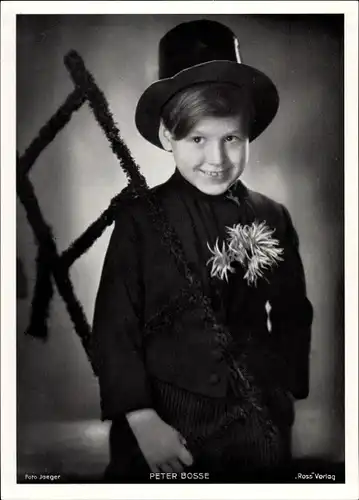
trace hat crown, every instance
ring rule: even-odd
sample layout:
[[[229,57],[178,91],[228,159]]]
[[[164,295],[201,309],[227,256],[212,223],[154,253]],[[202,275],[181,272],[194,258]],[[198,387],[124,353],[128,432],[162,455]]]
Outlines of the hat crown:
[[[218,22],[207,20],[200,20],[183,23],[178,25],[167,33],[161,40],[159,46],[159,79],[169,78],[172,77],[181,71],[193,66],[215,60],[224,60],[239,63],[241,62],[238,39],[230,29]]]
[[[189,88],[196,84],[213,82],[236,85],[240,91],[245,91],[252,102],[254,111],[249,138],[251,142],[266,129],[277,113],[279,102],[279,95],[276,87],[270,78],[258,69],[243,63],[240,56],[238,40],[233,32],[227,27],[216,21],[203,19],[179,24],[164,35],[159,44],[159,79],[153,83],[143,92],[136,107],[135,120],[137,128],[144,138],[156,146],[163,148],[158,133],[164,106],[177,93]]]

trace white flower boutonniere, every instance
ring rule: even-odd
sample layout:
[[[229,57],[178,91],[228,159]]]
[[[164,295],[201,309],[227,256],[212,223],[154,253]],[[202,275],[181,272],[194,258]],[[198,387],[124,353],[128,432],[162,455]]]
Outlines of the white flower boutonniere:
[[[211,277],[215,276],[228,281],[228,272],[234,273],[233,262],[239,262],[246,270],[244,277],[249,285],[256,285],[258,278],[264,277],[264,271],[277,264],[282,260],[283,249],[278,247],[279,241],[271,236],[275,232],[267,226],[265,222],[257,223],[255,222],[250,225],[243,226],[239,224],[226,228],[228,235],[227,241],[222,243],[222,249],[219,248],[218,237],[213,249],[206,243],[213,256],[208,260],[207,264],[212,263]]]

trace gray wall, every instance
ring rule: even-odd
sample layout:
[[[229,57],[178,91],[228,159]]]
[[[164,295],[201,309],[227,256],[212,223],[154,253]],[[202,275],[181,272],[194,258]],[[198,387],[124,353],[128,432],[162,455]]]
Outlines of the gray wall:
[[[250,186],[288,205],[300,237],[302,255],[307,277],[308,293],[315,310],[311,364],[311,391],[308,400],[297,403],[297,418],[294,430],[294,446],[296,455],[317,455],[343,458],[343,173],[343,43],[340,17],[335,19],[322,16],[275,16],[219,15],[206,17],[222,20],[239,35],[244,61],[264,71],[277,83],[281,98],[280,110],[271,127],[252,145],[249,165],[242,179]],[[78,51],[107,97],[123,136],[151,187],[166,180],[174,168],[167,154],[146,143],[136,131],[133,120],[136,102],[142,92],[156,77],[156,54],[158,40],[167,29],[182,21],[203,16],[177,15],[69,16],[18,16],[17,47],[17,147],[21,154],[44,123],[64,100],[73,87],[62,58],[71,48]],[[36,245],[22,205],[17,203],[17,255],[21,258],[28,281],[29,296],[18,300],[18,416],[20,424],[99,418],[98,387],[80,343],[73,329],[61,299],[56,295],[51,309],[49,342],[44,343],[25,336],[24,331],[29,321],[30,301],[35,275]],[[65,249],[107,206],[111,198],[125,186],[125,177],[86,104],[40,157],[30,174],[44,214],[53,228],[59,250]],[[86,255],[77,261],[70,272],[90,323],[103,259],[110,233],[108,229]]]

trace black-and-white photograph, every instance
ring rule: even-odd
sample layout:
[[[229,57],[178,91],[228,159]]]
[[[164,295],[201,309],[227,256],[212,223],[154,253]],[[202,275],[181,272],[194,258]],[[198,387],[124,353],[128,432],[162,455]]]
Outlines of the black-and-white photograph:
[[[345,303],[344,88],[345,16],[341,13],[199,13],[195,13],[49,14],[16,14],[16,484],[174,484],[286,484],[290,486],[344,484],[346,479],[345,438]]]

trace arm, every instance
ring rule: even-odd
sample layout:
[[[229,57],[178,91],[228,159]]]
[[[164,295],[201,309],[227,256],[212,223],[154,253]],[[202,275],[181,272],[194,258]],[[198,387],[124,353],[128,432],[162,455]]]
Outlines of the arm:
[[[140,409],[151,408],[152,404],[150,389],[143,360],[141,335],[142,317],[142,285],[140,273],[141,266],[139,244],[135,223],[125,207],[121,207],[120,212],[117,216],[105,258],[99,287],[96,299],[93,324],[93,354],[99,380],[102,418],[112,420],[121,417],[128,412]]]
[[[160,418],[153,407],[150,386],[144,361],[142,339],[143,287],[141,273],[142,266],[139,234],[136,229],[136,223],[123,207],[116,220],[105,259],[95,306],[93,326],[93,355],[99,379],[102,419],[116,421],[116,427],[121,430],[121,447],[132,440],[128,434],[126,420],[134,435],[141,451],[152,471],[157,472],[159,467],[165,471],[183,470],[180,462],[190,465],[192,458],[183,444],[180,434]]]
[[[309,361],[311,338],[311,327],[313,319],[313,308],[307,296],[305,278],[303,266],[299,251],[299,240],[288,210],[282,205],[284,225],[284,236],[281,242],[284,249],[283,261],[279,264],[273,285],[270,302],[272,308],[271,312],[272,334],[277,344],[280,353],[285,361],[286,370],[284,383],[296,399],[305,399],[309,393]]]

